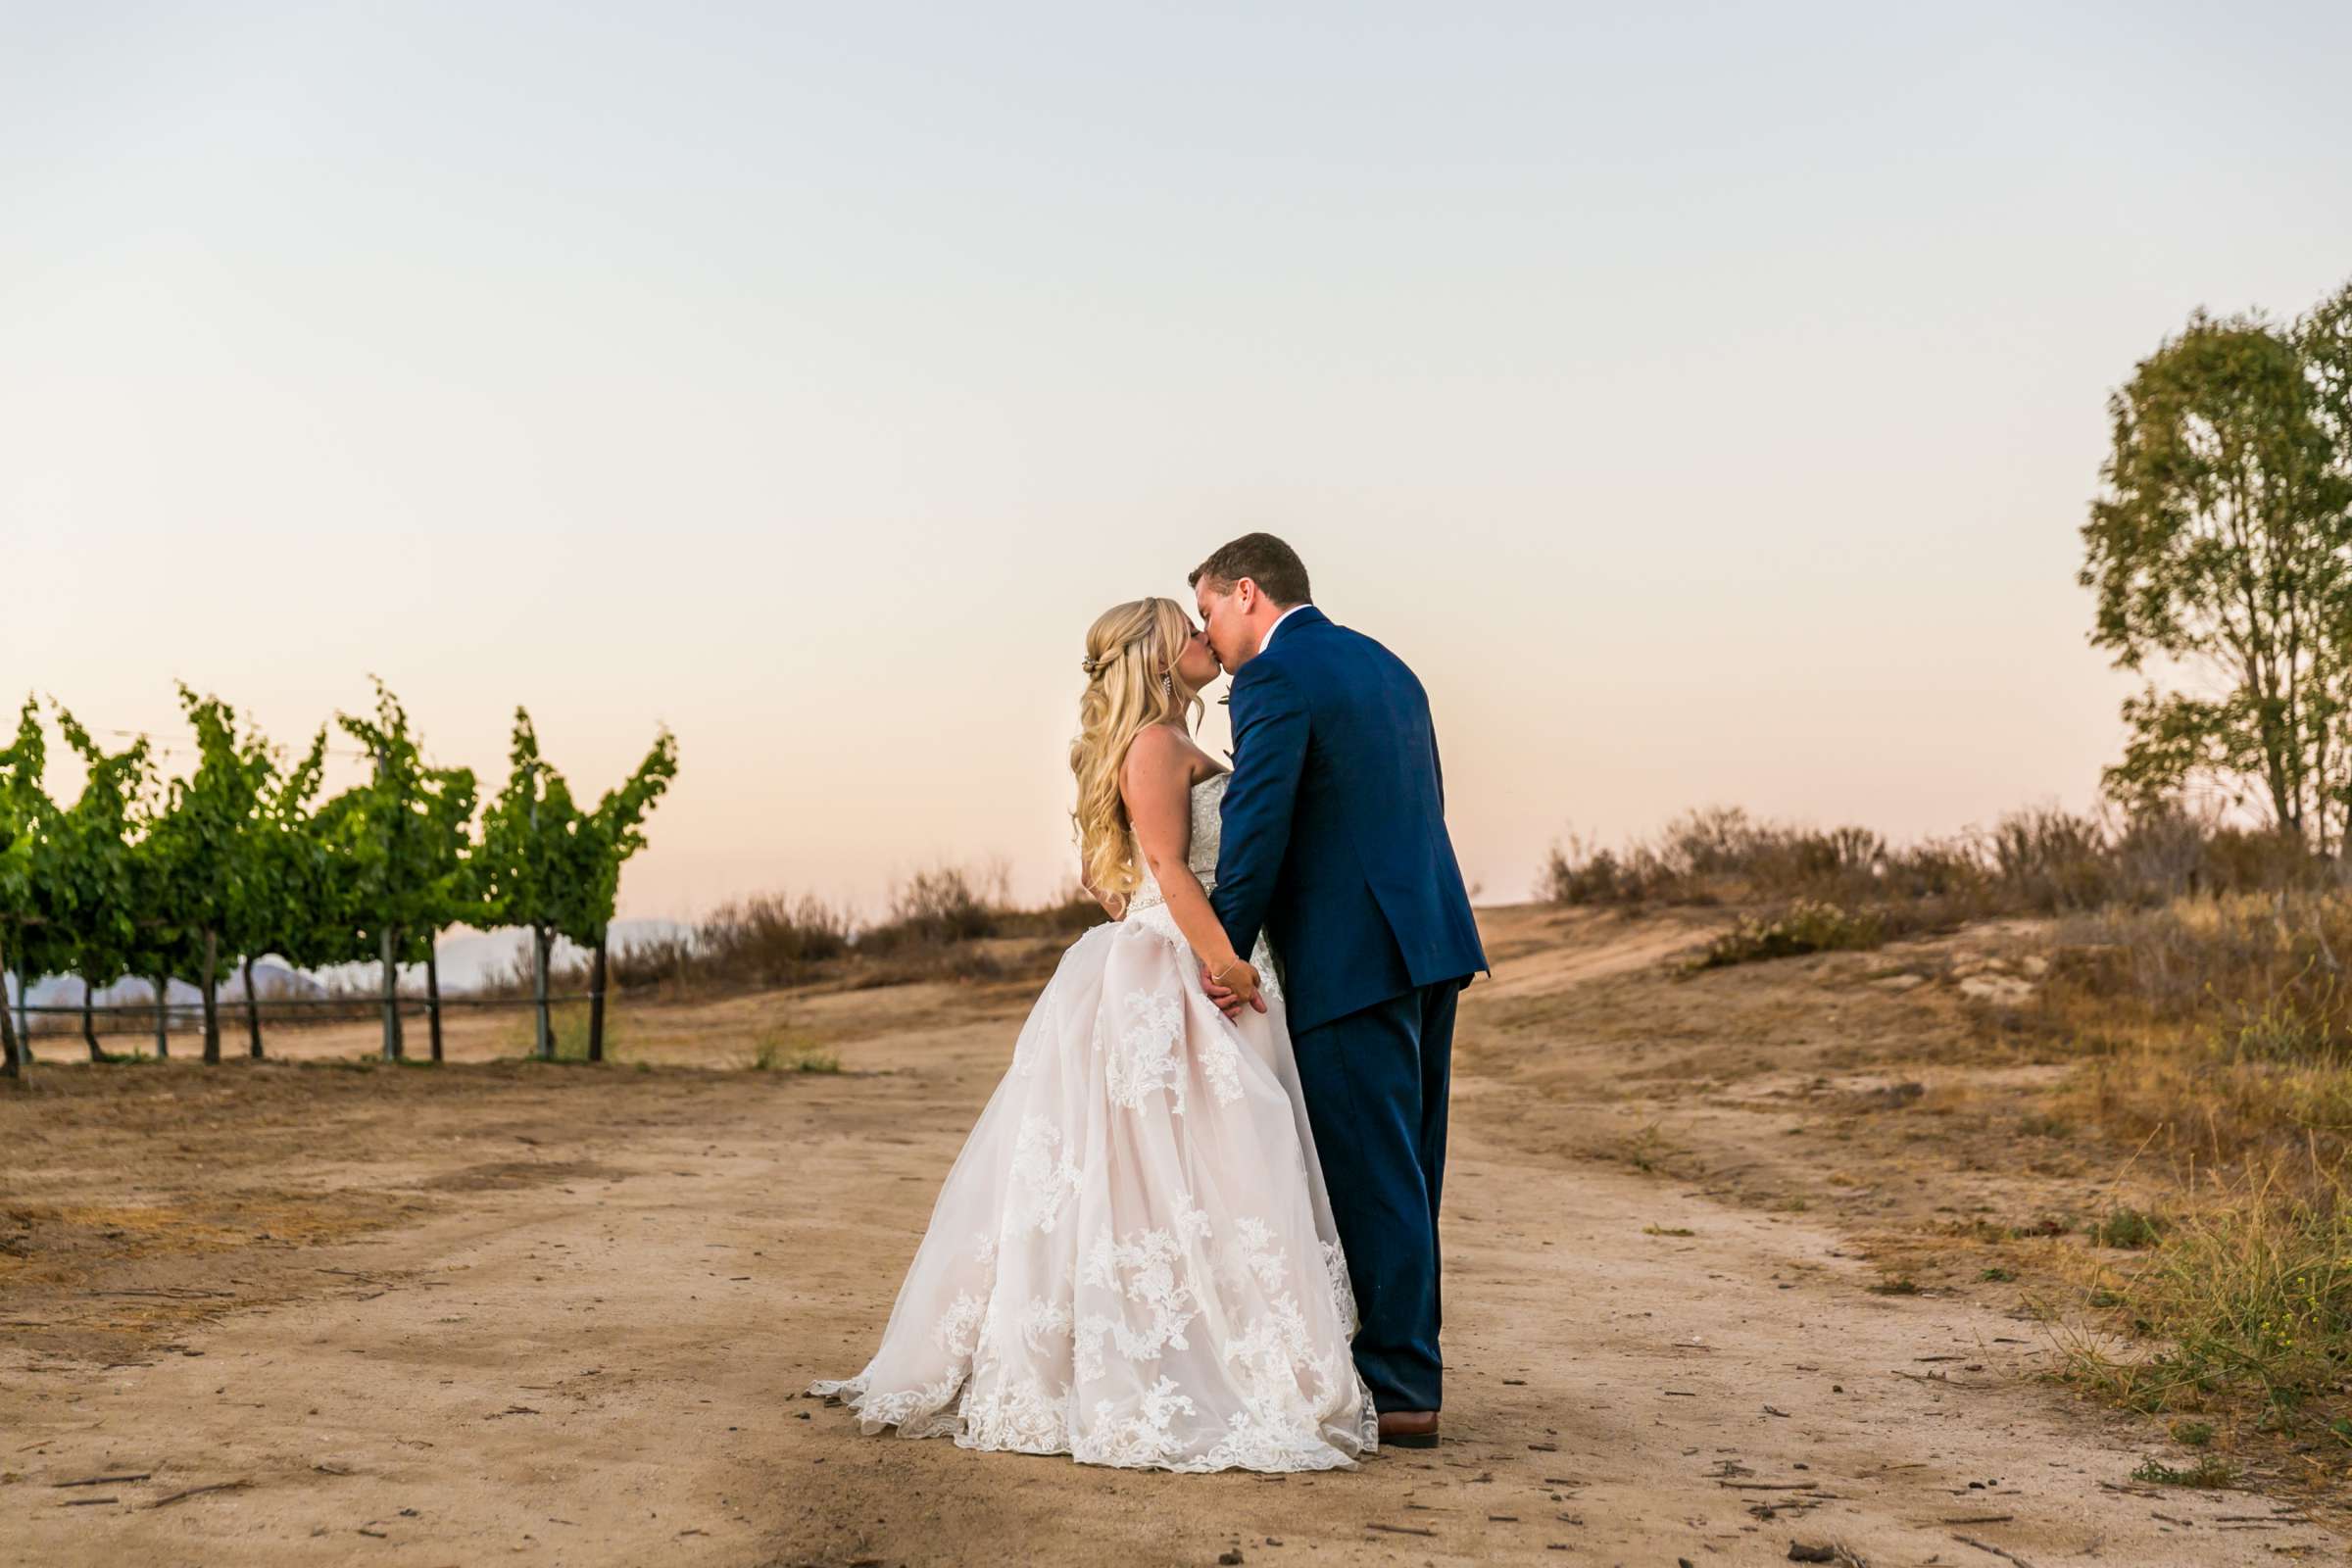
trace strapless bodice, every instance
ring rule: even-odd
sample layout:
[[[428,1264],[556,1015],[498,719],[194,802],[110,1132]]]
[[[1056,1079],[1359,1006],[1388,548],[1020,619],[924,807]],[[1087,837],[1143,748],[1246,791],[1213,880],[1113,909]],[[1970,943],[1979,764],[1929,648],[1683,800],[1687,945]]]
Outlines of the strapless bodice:
[[[1193,786],[1190,795],[1191,825],[1187,863],[1205,891],[1214,891],[1221,837],[1221,805],[1230,773],[1220,772]],[[1133,849],[1143,881],[1128,905],[1128,914],[1164,904],[1164,896],[1139,845]]]

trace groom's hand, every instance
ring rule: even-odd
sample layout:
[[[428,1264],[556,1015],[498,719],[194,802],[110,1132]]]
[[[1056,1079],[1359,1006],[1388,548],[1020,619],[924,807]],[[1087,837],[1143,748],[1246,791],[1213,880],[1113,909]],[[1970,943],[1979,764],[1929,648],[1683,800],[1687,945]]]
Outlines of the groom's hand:
[[[1200,970],[1202,986],[1208,997],[1229,1019],[1238,1017],[1245,1004],[1239,994],[1215,981],[1206,964],[1201,964]],[[1247,1004],[1262,1014],[1268,1010],[1262,990],[1250,997]]]

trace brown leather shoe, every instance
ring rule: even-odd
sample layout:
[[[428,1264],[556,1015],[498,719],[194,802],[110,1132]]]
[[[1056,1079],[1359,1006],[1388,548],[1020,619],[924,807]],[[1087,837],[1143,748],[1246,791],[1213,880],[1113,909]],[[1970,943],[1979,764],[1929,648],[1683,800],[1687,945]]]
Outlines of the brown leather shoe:
[[[1379,1414],[1379,1439],[1381,1447],[1433,1448],[1439,1446],[1439,1413],[1435,1411],[1386,1411]]]

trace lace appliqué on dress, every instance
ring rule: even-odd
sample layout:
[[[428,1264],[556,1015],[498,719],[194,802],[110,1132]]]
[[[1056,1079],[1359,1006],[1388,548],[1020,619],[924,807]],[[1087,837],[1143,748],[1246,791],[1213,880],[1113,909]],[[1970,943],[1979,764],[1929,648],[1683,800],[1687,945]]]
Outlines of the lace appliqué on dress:
[[[1111,1102],[1129,1109],[1140,1109],[1149,1094],[1165,1090],[1170,1096],[1174,1112],[1181,1115],[1186,1105],[1180,1046],[1185,1034],[1184,1004],[1181,995],[1172,991],[1152,994],[1138,990],[1128,993],[1121,1009],[1131,1021],[1119,1036],[1118,1045],[1105,1068]]]
[[[1011,1171],[1020,1192],[1019,1212],[1023,1222],[1042,1232],[1052,1232],[1065,1204],[1076,1196],[1084,1174],[1066,1152],[1060,1152],[1061,1133],[1045,1115],[1033,1114],[1024,1118],[1014,1145]]]

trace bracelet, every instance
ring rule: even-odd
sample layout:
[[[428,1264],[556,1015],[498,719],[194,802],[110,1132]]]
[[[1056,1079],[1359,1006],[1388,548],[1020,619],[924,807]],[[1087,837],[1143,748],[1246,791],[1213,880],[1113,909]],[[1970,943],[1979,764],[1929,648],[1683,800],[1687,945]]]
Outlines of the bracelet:
[[[1238,954],[1236,958],[1230,961],[1223,969],[1214,972],[1209,976],[1212,982],[1222,983],[1224,976],[1245,961]]]

